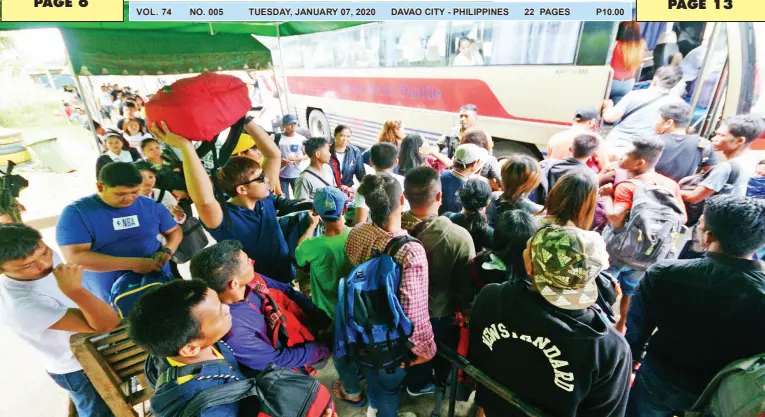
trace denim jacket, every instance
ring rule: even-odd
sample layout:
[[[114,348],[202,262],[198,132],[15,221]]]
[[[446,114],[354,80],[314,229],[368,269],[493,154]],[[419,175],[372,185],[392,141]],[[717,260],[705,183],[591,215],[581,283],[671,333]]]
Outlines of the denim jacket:
[[[342,165],[341,167],[333,145],[331,148],[331,156],[330,165],[332,169],[338,183],[349,187],[353,187],[353,177],[356,176],[357,180],[360,182],[366,174],[363,161],[362,153],[358,147],[348,144],[346,150],[346,154]]]

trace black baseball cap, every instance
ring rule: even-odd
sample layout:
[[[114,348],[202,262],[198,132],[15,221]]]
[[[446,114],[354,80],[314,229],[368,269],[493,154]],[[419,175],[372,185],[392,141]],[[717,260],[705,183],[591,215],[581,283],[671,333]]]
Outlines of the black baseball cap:
[[[575,114],[574,120],[578,122],[583,122],[593,120],[600,120],[600,114],[595,108],[591,107],[584,107],[578,109]]]

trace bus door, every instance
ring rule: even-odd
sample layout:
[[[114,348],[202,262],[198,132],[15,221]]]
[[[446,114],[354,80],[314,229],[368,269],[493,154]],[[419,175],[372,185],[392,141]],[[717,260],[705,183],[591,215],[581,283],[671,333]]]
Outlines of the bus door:
[[[751,109],[755,96],[755,82],[756,76],[754,31],[751,23],[714,23],[707,40],[700,48],[706,48],[704,61],[696,80],[688,85],[691,106],[693,110],[692,126],[700,135],[708,138],[712,137],[720,120],[736,114],[748,113]]]

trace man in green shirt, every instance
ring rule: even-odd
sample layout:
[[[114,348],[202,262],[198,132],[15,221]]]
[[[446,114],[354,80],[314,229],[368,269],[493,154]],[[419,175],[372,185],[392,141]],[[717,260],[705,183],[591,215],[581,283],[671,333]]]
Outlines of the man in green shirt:
[[[312,301],[333,319],[337,301],[338,287],[340,278],[345,277],[350,273],[352,267],[345,253],[345,246],[350,230],[344,223],[344,217],[348,196],[338,188],[330,187],[317,189],[314,196],[314,210],[310,215],[311,223],[308,229],[300,239],[295,253],[296,261],[299,267],[304,268],[310,265],[310,285]],[[324,231],[323,235],[311,238],[321,218],[324,224]]]

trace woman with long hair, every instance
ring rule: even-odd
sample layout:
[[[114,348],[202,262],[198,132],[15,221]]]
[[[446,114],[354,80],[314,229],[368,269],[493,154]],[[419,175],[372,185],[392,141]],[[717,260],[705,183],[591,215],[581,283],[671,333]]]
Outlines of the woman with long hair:
[[[387,120],[383,126],[377,140],[378,143],[389,143],[394,145],[398,150],[405,136],[402,120]],[[362,155],[364,164],[370,165],[370,151],[368,148]],[[393,172],[397,173],[397,169]]]
[[[361,150],[357,147],[349,143],[352,135],[352,131],[350,127],[343,125],[337,125],[334,131],[333,140],[330,147],[330,151],[331,155],[329,163],[332,169],[337,185],[352,188],[354,184],[354,175],[360,183],[366,174]]]
[[[136,148],[140,146],[142,140],[153,137],[149,134],[148,135],[146,128],[136,119],[126,120],[123,127],[124,129],[123,137],[127,140],[131,147]]]
[[[600,233],[591,230],[597,206],[598,186],[583,173],[571,173],[560,178],[551,189],[546,202],[543,224],[548,225],[552,224],[564,227],[575,227],[582,230],[581,236],[604,253],[606,249],[606,245]],[[598,298],[597,302],[601,309],[605,318],[612,323],[617,323],[617,329],[626,324],[626,310],[622,310],[620,320],[618,325],[611,307],[621,291],[617,280],[610,275],[601,273],[601,276],[595,281],[598,288]]]
[[[345,247],[346,253],[352,265],[356,267],[380,253],[384,253],[386,246],[394,239],[406,238],[407,234],[401,223],[404,200],[403,189],[400,182],[389,174],[366,175],[357,192],[364,197],[372,222],[357,225],[350,232]],[[421,364],[432,359],[436,350],[428,307],[428,266],[426,253],[422,245],[414,240],[405,243],[392,256],[401,268],[399,288],[400,292],[399,299],[403,307],[403,314],[412,321],[413,333],[409,339],[414,344],[410,351],[414,358],[409,365]],[[367,381],[367,394],[370,404],[370,414],[380,417],[397,417],[400,398],[406,372],[402,367],[395,366],[387,372],[362,367],[352,359],[334,361],[340,379],[333,384],[333,392],[336,397],[357,406],[363,405],[362,389],[358,378],[360,370]]]
[[[402,121],[398,120],[390,120],[385,122],[378,138],[378,143],[390,143],[396,146],[396,147],[400,147],[401,143],[405,136],[405,134]]]
[[[611,87],[610,99],[616,104],[628,93],[633,89],[636,81],[637,71],[641,66],[644,54],[647,47],[645,41],[642,37],[639,23],[635,21],[620,22],[612,57],[611,65],[614,71],[614,77]]]
[[[433,168],[440,174],[443,170],[452,166],[452,161],[440,153],[437,146],[433,146],[428,143],[418,133],[411,133],[406,135],[401,143],[399,154],[398,174],[404,175],[415,168],[422,166]]]
[[[582,173],[571,173],[560,178],[555,184],[548,195],[545,207],[545,222],[562,226],[575,226],[584,230],[590,230],[594,218],[597,202],[598,185]]]
[[[476,252],[480,252],[491,247],[492,247],[492,238],[494,231],[492,227],[488,225],[488,220],[485,214],[486,209],[491,199],[491,188],[485,181],[478,179],[470,179],[463,185],[458,194],[460,200],[463,208],[460,213],[449,213],[448,216],[452,222],[466,229],[470,234],[472,238]]]
[[[528,197],[540,184],[542,173],[539,163],[530,156],[516,154],[506,159],[501,170],[503,192],[488,206],[487,215],[490,225],[494,226],[495,220],[502,212],[513,209],[519,209],[524,210],[530,214],[538,214],[544,207],[531,201]]]

